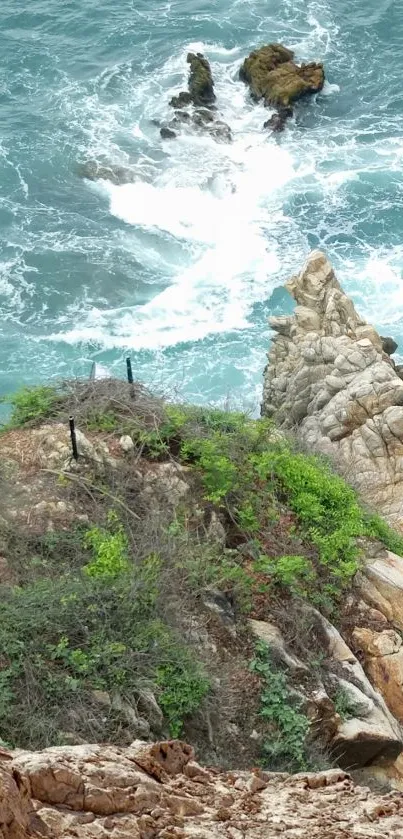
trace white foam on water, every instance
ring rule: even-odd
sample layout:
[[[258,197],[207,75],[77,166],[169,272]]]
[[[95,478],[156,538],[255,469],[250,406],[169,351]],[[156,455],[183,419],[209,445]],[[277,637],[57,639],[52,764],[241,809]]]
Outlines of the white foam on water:
[[[403,321],[403,245],[386,250],[386,248],[372,248],[360,265],[355,261],[346,260],[338,273],[339,279],[349,291],[360,314],[370,323],[378,327],[400,325]]]
[[[186,45],[181,56],[173,56],[166,64],[160,82],[165,92],[156,99],[151,94],[156,79],[148,79],[138,86],[136,95],[144,104],[140,119],[132,128],[133,135],[147,137],[147,117],[173,117],[168,105],[169,99],[182,85],[177,80],[180,72],[185,86],[187,75],[186,54],[189,50],[205,53],[211,61],[219,107],[219,118],[231,126],[234,140],[231,144],[218,142],[206,134],[197,134],[193,126],[172,142],[162,144],[165,155],[151,182],[143,180],[119,186],[104,182],[94,187],[107,197],[111,214],[136,230],[158,234],[163,252],[165,235],[182,242],[181,259],[175,268],[170,264],[170,285],[142,306],[113,310],[91,309],[68,331],[51,335],[50,340],[63,340],[68,343],[91,342],[105,348],[128,347],[135,349],[156,349],[199,340],[209,335],[247,328],[250,311],[255,303],[267,299],[276,284],[281,265],[281,255],[276,228],[286,222],[281,207],[281,191],[285,184],[303,173],[296,171],[291,155],[261,128],[268,115],[267,109],[250,103],[245,86],[238,79],[239,51],[197,43]],[[156,143],[155,135],[149,144]]]

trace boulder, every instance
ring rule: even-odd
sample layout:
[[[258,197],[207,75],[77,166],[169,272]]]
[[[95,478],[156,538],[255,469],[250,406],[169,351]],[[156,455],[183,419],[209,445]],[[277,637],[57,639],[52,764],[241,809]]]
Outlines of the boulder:
[[[336,663],[336,667],[330,665],[330,678],[335,693],[341,690],[351,701],[351,716],[347,719],[338,718],[338,726],[328,745],[342,767],[362,767],[379,760],[393,762],[403,750],[402,732],[398,723],[387,706],[381,692],[375,689],[367,677],[361,665],[336,628],[319,612],[312,610],[322,627],[323,637],[327,639],[329,660]]]
[[[353,635],[353,640],[356,647],[364,655],[365,669],[373,685],[384,697],[389,709],[398,720],[403,723],[403,644],[401,636],[395,631],[390,629],[376,632],[368,628],[355,628]]]
[[[319,63],[313,63],[298,65],[293,61],[294,55],[292,51],[278,44],[270,44],[252,52],[244,62],[240,71],[240,78],[249,85],[252,97],[257,101],[263,99],[266,105],[271,105],[286,108],[306,94],[319,92],[323,87],[325,79],[323,65]]]
[[[403,558],[389,551],[384,550],[377,556],[367,559],[363,571],[357,579],[357,585],[366,603],[377,609],[391,622],[399,629],[403,631]]]
[[[27,839],[31,833],[30,826],[30,814],[33,808],[29,798],[29,791],[27,782],[22,778],[18,771],[12,772],[10,767],[8,758],[12,759],[11,755],[2,755],[0,759],[0,835],[1,839]]]
[[[304,445],[333,459],[370,505],[384,515],[392,525],[403,528],[403,383],[388,356],[384,353],[380,336],[356,311],[352,302],[343,291],[326,256],[317,250],[311,254],[301,272],[285,285],[298,302],[293,315],[269,320],[274,335],[265,372],[262,414],[272,417],[282,428],[295,428]]]
[[[395,353],[398,348],[398,344],[392,337],[388,337],[380,336],[382,344],[382,349],[387,355],[391,355]]]

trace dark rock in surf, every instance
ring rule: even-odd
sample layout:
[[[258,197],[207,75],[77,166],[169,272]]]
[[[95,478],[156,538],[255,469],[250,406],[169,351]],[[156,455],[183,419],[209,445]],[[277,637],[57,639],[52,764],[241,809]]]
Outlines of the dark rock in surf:
[[[288,107],[302,97],[320,91],[323,87],[325,79],[323,65],[319,63],[313,63],[297,65],[294,61],[294,52],[279,44],[270,44],[253,51],[243,64],[240,70],[240,78],[249,85],[252,97],[257,101],[263,99],[266,105],[282,107]]]
[[[210,134],[218,141],[227,143],[232,142],[232,133],[230,127],[225,123],[218,120],[213,122],[209,130]]]
[[[286,108],[280,108],[264,123],[263,127],[270,130],[274,132],[281,132],[284,130],[286,123],[289,118],[293,116],[293,110],[290,106]]]
[[[176,138],[177,135],[175,131],[168,127],[162,127],[160,130],[160,134],[162,139],[172,139]]]
[[[189,80],[188,83],[189,91],[194,105],[208,106],[214,104],[216,97],[214,91],[214,83],[209,62],[202,54],[189,53],[187,57],[187,61],[190,66]]]
[[[190,104],[207,108],[214,104],[216,97],[214,91],[214,83],[209,62],[202,54],[189,53],[187,56],[187,62],[190,66],[188,82],[188,91],[183,91],[170,99],[170,105],[176,109],[180,109]]]
[[[198,125],[203,127],[207,124],[214,122],[214,112],[208,109],[202,108],[204,109],[198,109],[194,114],[193,119],[194,123]]]
[[[185,91],[182,91],[171,99],[169,105],[175,109],[180,109],[192,103],[192,97],[190,93]]]
[[[390,356],[395,353],[398,348],[398,344],[393,338],[389,336],[385,337],[384,336],[380,336],[382,344],[382,348],[385,353]]]
[[[78,175],[83,178],[91,181],[106,180],[116,185],[121,185],[127,183],[134,183],[137,179],[137,175],[131,170],[125,167],[114,165],[104,165],[95,160],[91,160],[77,164],[76,170]]]

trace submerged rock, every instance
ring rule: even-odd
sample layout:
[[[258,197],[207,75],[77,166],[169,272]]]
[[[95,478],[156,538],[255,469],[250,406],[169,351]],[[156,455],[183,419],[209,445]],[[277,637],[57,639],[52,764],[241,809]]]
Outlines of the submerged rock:
[[[181,91],[178,95],[172,97],[170,101],[170,106],[176,109],[180,109],[192,103],[192,97],[190,93],[185,91]]]
[[[162,127],[160,130],[160,134],[162,139],[172,139],[176,138],[177,135],[175,131],[168,127]]]
[[[270,129],[274,132],[281,132],[284,130],[287,119],[293,116],[293,109],[290,107],[281,107],[265,122],[263,127],[266,129]]]
[[[324,71],[322,63],[314,63],[298,65],[294,62],[294,52],[278,44],[270,44],[252,52],[242,65],[240,72],[240,78],[249,85],[252,97],[256,100],[264,99],[265,104],[283,107],[289,106],[306,94],[318,92],[324,87]]]
[[[135,182],[137,178],[136,174],[131,169],[117,165],[104,165],[95,160],[91,160],[78,164],[76,168],[77,174],[82,178],[93,181],[100,180],[106,180],[116,185]]]

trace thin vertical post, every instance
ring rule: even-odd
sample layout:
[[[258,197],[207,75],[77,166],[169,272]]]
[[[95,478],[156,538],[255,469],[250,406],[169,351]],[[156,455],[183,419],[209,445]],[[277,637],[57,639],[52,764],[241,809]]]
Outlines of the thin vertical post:
[[[78,452],[76,435],[74,418],[71,415],[69,418],[69,422],[71,441],[73,458],[77,461],[78,459]]]
[[[127,372],[127,376],[128,382],[129,384],[133,384],[133,374],[132,370],[131,359],[128,357],[126,360]]]

